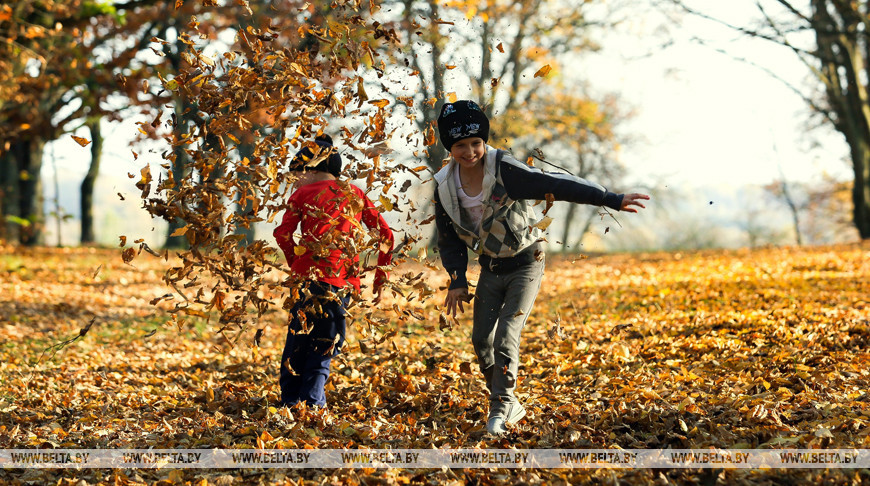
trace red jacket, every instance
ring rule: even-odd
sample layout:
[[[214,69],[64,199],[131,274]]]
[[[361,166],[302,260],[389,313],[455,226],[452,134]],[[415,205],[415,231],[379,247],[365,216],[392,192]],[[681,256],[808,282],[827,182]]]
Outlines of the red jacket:
[[[359,252],[370,240],[360,222],[371,230],[377,230],[378,254],[378,267],[390,265],[394,238],[389,226],[362,190],[354,185],[341,181],[331,180],[310,183],[298,188],[290,197],[281,223],[273,233],[293,273],[306,279],[315,280],[340,287],[352,285],[358,292],[360,288],[359,269]],[[387,273],[379,267],[375,274],[375,289],[387,280]],[[301,224],[299,242],[294,239],[294,233]]]

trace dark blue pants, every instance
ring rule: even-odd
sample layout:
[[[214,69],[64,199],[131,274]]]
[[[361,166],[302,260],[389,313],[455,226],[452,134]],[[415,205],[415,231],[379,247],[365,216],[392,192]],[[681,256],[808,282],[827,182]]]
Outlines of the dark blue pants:
[[[281,399],[282,405],[290,406],[301,401],[317,406],[325,406],[326,402],[324,389],[330,370],[331,359],[338,354],[344,343],[346,326],[345,311],[350,296],[339,297],[338,287],[318,282],[309,282],[308,289],[311,295],[295,304],[291,310],[287,336],[281,360],[280,375]],[[304,314],[306,331],[300,318]]]

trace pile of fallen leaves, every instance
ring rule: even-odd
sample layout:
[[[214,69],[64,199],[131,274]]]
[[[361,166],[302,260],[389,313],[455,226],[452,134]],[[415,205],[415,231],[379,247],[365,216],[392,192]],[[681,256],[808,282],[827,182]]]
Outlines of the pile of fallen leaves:
[[[279,409],[278,370],[287,317],[283,311],[267,312],[261,336],[232,343],[218,333],[217,310],[178,321],[154,302],[167,293],[161,260],[144,254],[128,265],[112,250],[4,248],[0,261],[0,448],[616,448],[870,448],[870,246],[851,246],[599,256],[590,258],[548,257],[547,277],[522,338],[519,396],[530,413],[507,437],[494,439],[484,434],[487,400],[470,341],[470,311],[456,323],[439,319],[446,274],[420,264],[408,264],[393,271],[406,282],[428,282],[436,294],[396,306],[390,295],[370,317],[350,324],[346,353],[334,361],[327,388],[329,410]],[[775,470],[439,470],[27,470],[0,470],[0,481],[16,484],[153,484],[239,484],[261,481],[294,484],[414,484],[526,482],[530,484],[586,481],[661,484],[709,481],[762,484],[793,480],[849,484],[870,480],[866,470]]]

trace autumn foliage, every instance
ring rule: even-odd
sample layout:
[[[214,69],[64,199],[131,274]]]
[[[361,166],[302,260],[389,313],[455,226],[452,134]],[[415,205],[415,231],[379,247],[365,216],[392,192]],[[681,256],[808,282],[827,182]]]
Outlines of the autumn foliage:
[[[376,2],[333,1],[327,18],[310,2],[297,8],[298,17],[264,17],[239,29],[232,48],[216,54],[205,46],[212,24],[192,17],[180,38],[180,68],[160,78],[160,92],[178,102],[174,112],[157,111],[142,130],[165,138],[163,154],[134,154],[142,169],[129,175],[146,211],[175,225],[172,234],[189,244],[181,251],[154,251],[137,235],[122,235],[119,250],[1,248],[0,270],[0,448],[408,448],[475,447],[560,448],[870,448],[870,404],[867,392],[870,333],[870,249],[863,246],[549,258],[546,278],[523,335],[519,397],[530,414],[507,437],[485,436],[486,395],[470,342],[470,315],[448,320],[440,309],[448,276],[424,249],[407,254],[420,234],[431,233],[431,221],[405,220],[420,233],[404,232],[387,294],[377,307],[359,298],[350,305],[348,346],[335,361],[327,389],[329,410],[279,409],[278,366],[287,320],[285,305],[298,289],[278,253],[263,240],[244,243],[237,230],[279,218],[294,177],[287,166],[294,153],[322,132],[332,133],[347,163],[345,177],[361,181],[381,211],[409,213],[415,203],[406,193],[431,167],[387,160],[395,95],[384,84],[386,52],[400,48],[394,27],[371,20]],[[622,480],[632,483],[715,481],[717,472],[689,470],[551,471],[424,470],[252,471],[0,471],[0,481],[138,483],[158,481],[226,484],[238,480],[440,484],[448,481],[529,483]],[[867,473],[790,470],[758,472],[722,471],[726,482],[751,482],[777,476],[814,481],[861,481]],[[605,147],[609,132],[574,131],[573,117],[554,111],[552,137],[574,136]],[[611,109],[572,99],[560,99],[571,114],[603,127]],[[359,238],[362,256],[376,249],[377,239]],[[408,135],[435,144],[433,131]],[[547,63],[532,78],[548,77]]]
[[[335,362],[328,386],[329,412],[300,409],[278,410],[277,374],[287,315],[282,310],[265,313],[262,334],[233,344],[216,331],[217,309],[170,322],[167,303],[150,304],[166,293],[162,259],[143,254],[128,266],[112,251],[8,249],[0,260],[0,316],[0,448],[247,448],[391,448],[469,447],[566,448],[870,448],[870,404],[867,392],[870,333],[870,248],[856,246],[549,258],[546,280],[523,334],[520,397],[530,414],[507,438],[493,439],[484,435],[485,391],[469,341],[470,314],[455,324],[439,320],[442,293],[406,305],[398,316],[389,297],[370,319],[354,319],[346,352]],[[274,470],[243,473],[267,479],[434,484],[454,480],[489,482],[498,477],[532,483],[620,478],[631,483],[693,482],[709,478],[710,470],[492,471],[483,470],[313,471]],[[39,478],[54,483],[61,477],[125,484],[170,479],[215,484],[241,472],[209,471],[28,471],[0,471],[0,478]],[[867,474],[853,470],[725,471],[720,481],[742,483],[790,480],[858,482]],[[437,290],[447,284],[444,273],[415,263],[396,268],[396,273],[418,275]]]

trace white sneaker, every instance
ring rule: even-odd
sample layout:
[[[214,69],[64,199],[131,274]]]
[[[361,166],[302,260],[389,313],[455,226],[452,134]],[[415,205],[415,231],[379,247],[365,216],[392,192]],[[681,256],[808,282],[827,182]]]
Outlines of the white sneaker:
[[[525,410],[518,402],[512,402],[508,407],[504,414],[497,414],[492,416],[488,419],[486,428],[489,433],[493,435],[501,435],[507,432],[506,425],[511,425],[522,419],[526,414]]]

